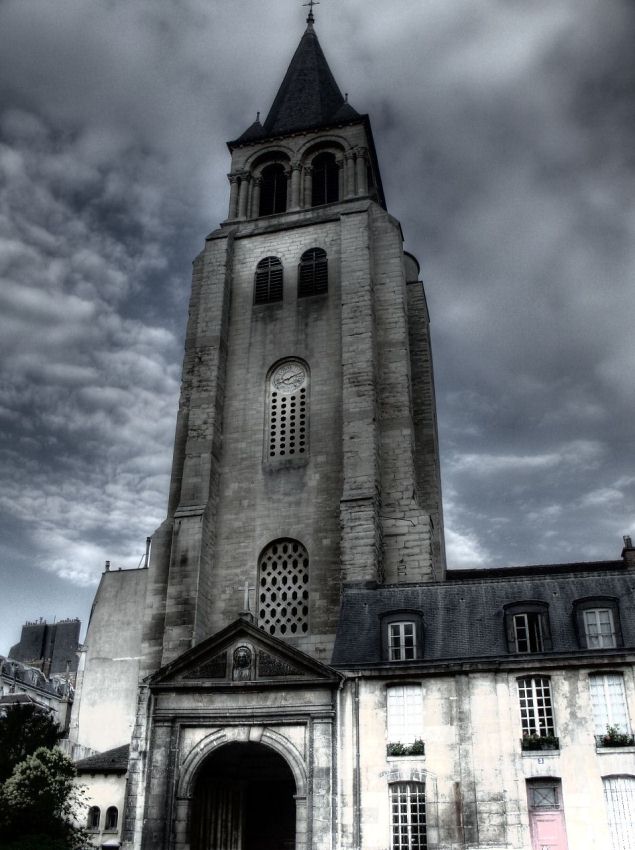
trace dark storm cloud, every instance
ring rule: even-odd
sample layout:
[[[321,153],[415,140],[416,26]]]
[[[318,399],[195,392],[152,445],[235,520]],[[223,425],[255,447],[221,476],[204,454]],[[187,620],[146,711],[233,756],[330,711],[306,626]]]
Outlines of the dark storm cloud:
[[[450,563],[459,566],[614,557],[623,533],[634,532],[635,491],[632,311],[635,262],[635,129],[634,10],[629,2],[589,0],[400,0],[392,4],[355,0],[324,0],[316,10],[318,34],[336,78],[356,109],[371,114],[389,208],[403,223],[407,247],[420,258],[432,314]],[[268,109],[300,36],[306,10],[288,0],[72,2],[68,0],[6,0],[0,7],[0,460],[0,504],[6,564],[14,590],[0,650],[14,640],[20,619],[53,614],[85,616],[85,610],[58,608],[63,586],[68,606],[85,604],[86,593],[71,588],[95,582],[105,558],[133,567],[165,508],[191,259],[226,212],[228,157],[224,144]],[[26,608],[17,610],[15,588],[23,589]]]

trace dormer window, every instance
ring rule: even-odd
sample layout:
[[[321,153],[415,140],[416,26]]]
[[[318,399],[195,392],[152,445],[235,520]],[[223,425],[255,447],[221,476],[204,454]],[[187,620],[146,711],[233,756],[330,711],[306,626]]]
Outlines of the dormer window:
[[[580,644],[583,648],[592,649],[611,649],[622,645],[618,603],[615,598],[605,597],[607,598],[591,598],[575,601],[575,620]]]
[[[551,639],[548,616],[548,607],[545,603],[518,603],[507,607],[505,614],[507,637],[509,651],[523,654],[540,653],[551,650]]]
[[[286,212],[287,206],[287,176],[284,165],[277,163],[266,166],[262,171],[261,175],[262,181],[260,191],[259,216],[263,216]]]
[[[415,660],[422,657],[423,631],[420,612],[412,611],[396,611],[386,615],[382,619],[382,636],[383,656],[385,660],[396,662]]]

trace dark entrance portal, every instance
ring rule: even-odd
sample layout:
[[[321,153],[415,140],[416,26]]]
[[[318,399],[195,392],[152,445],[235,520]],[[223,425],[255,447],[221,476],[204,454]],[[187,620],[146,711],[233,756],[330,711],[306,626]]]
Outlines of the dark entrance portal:
[[[191,850],[295,850],[295,783],[290,768],[282,757],[265,745],[252,743],[232,743],[224,746],[210,756],[204,765],[197,779],[193,802],[191,840]]]

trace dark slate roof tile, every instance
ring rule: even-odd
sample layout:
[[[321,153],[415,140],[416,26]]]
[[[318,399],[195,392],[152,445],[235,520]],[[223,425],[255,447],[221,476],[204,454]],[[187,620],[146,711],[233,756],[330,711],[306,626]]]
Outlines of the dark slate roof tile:
[[[130,747],[127,744],[84,759],[76,762],[75,766],[78,772],[83,773],[124,773],[127,771]]]
[[[587,597],[606,596],[619,598],[622,635],[625,647],[635,648],[635,571],[615,568],[615,563],[610,562],[596,572],[573,571],[551,575],[543,573],[501,577],[479,576],[475,570],[467,580],[426,584],[379,586],[375,589],[348,587],[344,591],[332,663],[336,667],[382,663],[380,622],[383,615],[402,609],[416,610],[422,614],[424,633],[424,661],[441,661],[453,659],[486,659],[508,655],[504,619],[505,606],[518,602],[539,601],[548,604],[554,654],[579,651],[573,615],[575,601]]]

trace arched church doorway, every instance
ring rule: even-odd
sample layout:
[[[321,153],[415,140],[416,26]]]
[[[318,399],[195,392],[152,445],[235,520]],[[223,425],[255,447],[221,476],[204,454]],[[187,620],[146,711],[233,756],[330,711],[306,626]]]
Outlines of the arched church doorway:
[[[295,799],[296,787],[292,772],[285,760],[271,748],[258,743],[230,743],[221,747],[209,756],[200,770],[194,789],[191,828],[191,850],[294,850],[296,827]]]

